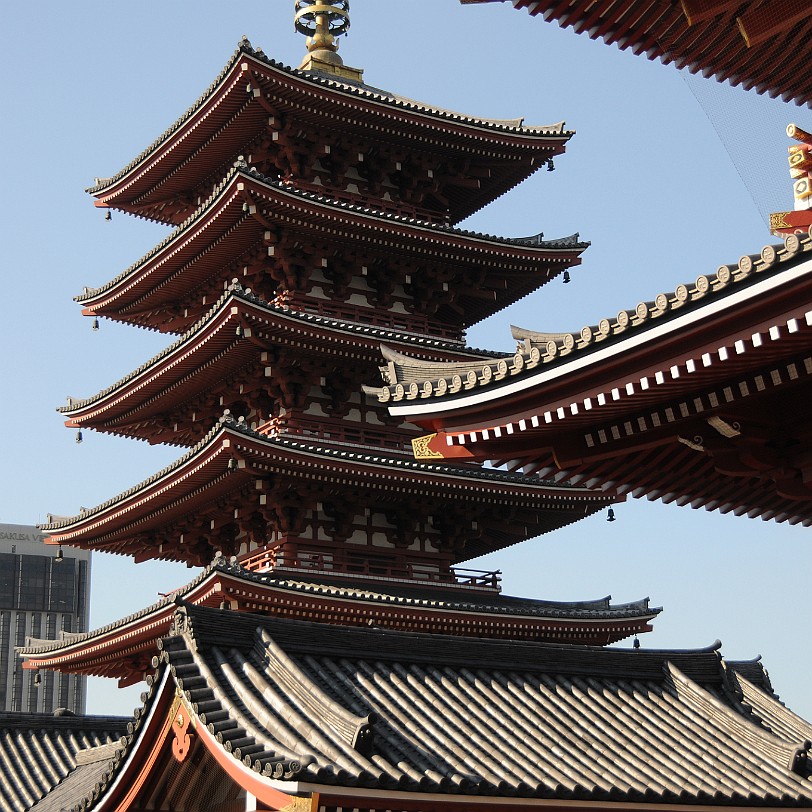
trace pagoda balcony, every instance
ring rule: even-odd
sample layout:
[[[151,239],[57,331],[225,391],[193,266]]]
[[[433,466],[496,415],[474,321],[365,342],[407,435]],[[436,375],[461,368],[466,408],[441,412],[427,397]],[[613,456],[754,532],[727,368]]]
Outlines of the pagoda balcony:
[[[278,418],[268,421],[257,428],[258,433],[274,437],[288,437],[294,439],[307,439],[329,444],[344,445],[393,452],[408,457],[412,455],[408,440],[415,435],[413,429],[396,431],[391,428],[376,428],[364,422],[340,421],[327,421],[323,419],[310,419],[297,415],[293,420]]]
[[[257,551],[239,561],[241,567],[249,572],[317,576],[323,576],[331,578],[371,579],[377,582],[385,581],[415,583],[425,586],[457,587],[483,589],[501,592],[501,570],[487,571],[461,567],[446,566],[425,562],[395,561],[387,557],[378,561],[368,556],[362,558],[349,557],[344,561],[332,551],[308,550],[300,549],[295,556],[285,549],[275,548]]]

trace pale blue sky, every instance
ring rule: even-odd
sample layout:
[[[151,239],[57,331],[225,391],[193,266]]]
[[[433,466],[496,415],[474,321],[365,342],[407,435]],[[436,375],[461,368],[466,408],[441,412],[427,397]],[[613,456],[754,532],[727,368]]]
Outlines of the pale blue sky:
[[[0,408],[4,428],[0,522],[42,522],[46,513],[73,514],[121,492],[179,456],[181,452],[86,432],[81,446],[53,410],[69,396],[87,397],[121,377],[172,341],[167,337],[104,322],[96,334],[71,300],[85,286],[100,285],[128,266],[165,235],[167,229],[117,214],[107,223],[82,189],[125,165],[191,105],[220,71],[244,33],[271,57],[296,66],[303,55],[304,39],[293,32],[293,0],[103,2],[45,0],[7,6],[0,41],[3,72],[0,152],[5,190],[0,206],[3,307]],[[810,130],[810,111],[694,80],[687,82],[678,72],[568,33],[505,5],[461,8],[455,0],[352,0],[352,30],[341,46],[345,62],[365,69],[368,83],[448,108],[486,117],[524,117],[530,125],[564,121],[578,132],[553,172],[539,174],[465,223],[466,227],[507,236],[563,236],[576,231],[592,243],[570,285],[553,284],[468,332],[471,345],[510,350],[509,323],[546,330],[574,330],[689,281],[772,241],[751,194],[764,210],[791,204],[783,127],[791,119]],[[698,647],[721,637],[725,656],[745,659],[762,653],[777,691],[793,709],[812,719],[808,682],[812,653],[807,628],[810,563],[808,530],[633,500],[617,509],[618,521],[609,525],[599,516],[482,561],[480,566],[504,569],[507,593],[571,601],[611,594],[619,603],[647,595],[666,610],[642,644],[653,647]],[[96,627],[142,607],[194,575],[183,566],[133,564],[119,557],[95,556],[91,624]],[[120,692],[93,682],[90,711],[130,713],[140,689]],[[714,108],[718,129],[734,136],[733,149],[751,183],[746,188],[694,93]]]

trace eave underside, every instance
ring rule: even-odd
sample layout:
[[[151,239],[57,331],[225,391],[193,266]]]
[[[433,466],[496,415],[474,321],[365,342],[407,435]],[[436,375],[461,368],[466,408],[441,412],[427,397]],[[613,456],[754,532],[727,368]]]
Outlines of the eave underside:
[[[812,70],[808,58],[808,43],[812,33],[812,24],[807,3],[801,0],[767,3],[756,0],[684,0],[680,3],[644,0],[630,0],[620,3],[609,0],[585,3],[574,0],[511,0],[514,7],[527,9],[531,14],[612,45],[683,69],[764,94],[809,107],[812,103]],[[459,0],[465,5],[500,0]]]
[[[588,245],[574,237],[545,241],[541,236],[518,240],[498,239],[480,234],[434,227],[425,222],[387,217],[378,212],[342,205],[328,197],[298,193],[271,179],[248,172],[232,171],[196,214],[155,249],[109,283],[77,297],[87,313],[177,334],[188,330],[222,294],[224,285],[237,278],[269,302],[282,292],[306,294],[316,285],[333,301],[310,301],[306,307],[326,306],[326,313],[339,313],[350,292],[373,298],[370,306],[354,308],[357,319],[394,327],[400,320],[408,330],[459,339],[461,330],[513,303],[580,261],[579,256]],[[397,284],[408,291],[410,313],[390,314],[382,303]],[[353,277],[364,277],[362,289],[353,288]]]
[[[335,449],[286,440],[277,440],[243,428],[243,424],[224,418],[225,427],[212,432],[201,444],[163,472],[93,510],[43,527],[51,543],[136,556],[136,560],[151,558],[185,561],[205,566],[218,549],[235,555],[241,544],[238,533],[243,524],[235,522],[235,509],[245,519],[245,533],[254,533],[253,515],[258,512],[261,527],[270,521],[284,532],[300,532],[308,514],[303,502],[306,496],[314,504],[348,504],[348,511],[378,510],[396,516],[391,534],[414,534],[416,517],[432,521],[453,552],[452,563],[458,563],[547,532],[590,515],[614,501],[614,497],[566,487],[527,483],[520,477],[508,477],[464,467],[436,467],[354,449]],[[342,509],[335,506],[333,516],[340,516]],[[416,499],[421,508],[417,515],[414,509]],[[271,514],[262,514],[265,505]]]
[[[188,113],[127,168],[90,190],[102,206],[120,209],[163,222],[178,224],[193,212],[205,189],[230,167],[239,154],[255,162],[267,154],[284,153],[280,171],[290,163],[295,167],[325,152],[324,145],[332,146],[332,162],[342,152],[356,154],[363,148],[367,164],[404,153],[404,161],[416,160],[415,171],[444,162],[462,172],[458,180],[453,180],[424,212],[457,223],[530,176],[545,160],[563,152],[570,134],[560,125],[535,129],[518,127],[519,121],[496,124],[447,113],[367,88],[355,88],[288,69],[253,53],[249,46],[243,47],[210,90]],[[476,178],[475,186],[467,182],[467,173]]]

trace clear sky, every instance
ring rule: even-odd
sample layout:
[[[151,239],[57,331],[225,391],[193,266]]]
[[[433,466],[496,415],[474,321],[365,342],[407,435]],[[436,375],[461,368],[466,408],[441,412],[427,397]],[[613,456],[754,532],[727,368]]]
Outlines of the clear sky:
[[[170,343],[173,338],[104,322],[96,333],[71,297],[116,276],[166,235],[167,229],[116,213],[108,223],[82,189],[123,167],[183,113],[221,71],[243,34],[272,57],[297,66],[304,52],[304,39],[293,31],[293,0],[120,2],[43,0],[7,5],[0,39],[2,86],[0,241],[3,306],[0,366],[2,425],[0,522],[41,523],[48,512],[69,516],[116,495],[180,456],[181,451],[87,432],[79,445],[54,410],[69,396],[88,397],[117,380]],[[790,120],[812,129],[809,111],[696,79],[534,19],[507,4],[463,7],[453,0],[352,0],[352,29],[340,48],[346,63],[364,68],[367,83],[441,106],[484,117],[524,117],[528,125],[564,121],[577,132],[553,171],[539,174],[462,225],[503,236],[563,236],[576,232],[593,243],[569,285],[554,283],[469,331],[472,346],[511,350],[510,323],[550,331],[577,330],[759,249],[771,239],[762,212],[792,206],[783,128]],[[808,621],[812,554],[806,529],[634,500],[618,507],[615,524],[600,516],[472,564],[504,570],[506,593],[568,601],[610,595],[619,603],[647,595],[665,610],[641,644],[648,647],[698,648],[721,638],[725,657],[744,660],[762,654],[778,694],[796,711],[812,719],[808,674],[812,668]],[[143,607],[195,575],[181,565],[135,565],[122,557],[96,555],[93,566],[91,626],[97,627]],[[130,713],[141,689],[118,692],[110,683],[91,682],[89,711]],[[735,167],[716,131],[722,132],[740,166]],[[713,110],[713,125],[696,97]]]

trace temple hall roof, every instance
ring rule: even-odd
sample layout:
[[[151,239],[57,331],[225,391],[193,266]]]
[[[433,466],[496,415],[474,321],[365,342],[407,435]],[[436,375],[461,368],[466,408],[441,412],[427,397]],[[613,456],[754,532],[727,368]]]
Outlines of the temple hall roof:
[[[520,387],[533,385],[545,372],[581,359],[596,363],[601,360],[600,349],[616,353],[639,337],[649,341],[648,333],[665,331],[685,337],[689,336],[698,317],[708,332],[715,329],[711,318],[719,307],[739,307],[743,300],[754,299],[761,293],[759,281],[771,291],[784,282],[783,274],[794,278],[805,274],[812,246],[812,237],[792,235],[784,245],[766,245],[761,253],[742,257],[738,263],[723,265],[713,274],[699,276],[695,282],[678,285],[674,292],[658,294],[653,300],[641,302],[634,307],[571,332],[550,332],[513,327],[512,332],[518,343],[516,355],[512,358],[495,359],[482,366],[472,362],[429,362],[385,350],[384,357],[390,364],[392,379],[384,389],[374,390],[382,402],[390,403],[394,413],[408,415],[432,411],[457,410],[483,390],[499,391],[511,388],[514,381],[521,381]],[[416,383],[419,391],[414,392],[400,384]],[[418,400],[412,405],[397,406],[407,400]],[[459,383],[454,380],[455,374],[463,378]],[[432,404],[423,407],[420,400]]]
[[[570,333],[553,333],[513,328],[519,345],[513,359],[492,360],[484,364],[414,361],[394,351],[386,352],[385,387],[368,390],[390,406],[390,412],[436,433],[412,442],[421,458],[472,458],[492,460],[563,481],[686,504],[805,525],[812,522],[812,490],[808,489],[807,458],[812,441],[805,415],[812,364],[812,237],[792,234],[780,245],[772,245],[653,299]]]
[[[270,790],[308,797],[318,791],[321,805],[345,805],[360,792],[378,809],[433,795],[433,803],[495,804],[498,798],[544,799],[561,802],[727,806],[812,807],[809,753],[812,727],[778,702],[762,667],[757,662],[727,662],[720,657],[719,644],[694,651],[613,649],[477,640],[366,629],[347,629],[182,606],[166,640],[143,712],[139,713],[125,750],[111,761],[89,809],[103,809],[116,800],[116,779],[157,745],[144,731],[178,688],[181,713],[190,715],[191,753],[211,754],[236,785],[249,780],[258,799]]]
[[[6,812],[25,812],[33,807],[42,812],[61,812],[67,794],[71,798],[91,793],[127,730],[128,718],[102,716],[78,716],[71,714],[40,714],[0,712],[0,807]]]

